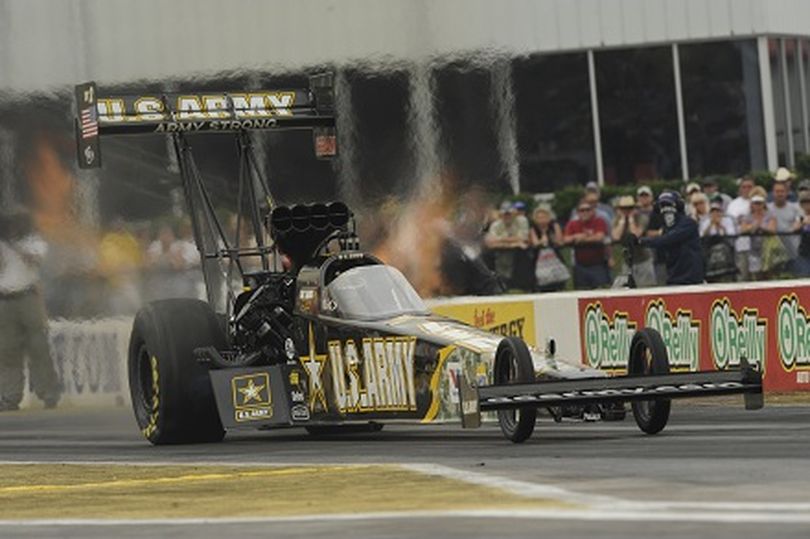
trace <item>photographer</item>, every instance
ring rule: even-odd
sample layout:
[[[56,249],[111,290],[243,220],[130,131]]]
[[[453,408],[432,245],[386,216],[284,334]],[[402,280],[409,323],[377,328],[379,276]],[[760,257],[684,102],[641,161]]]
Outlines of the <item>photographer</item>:
[[[662,233],[655,237],[643,237],[638,240],[640,245],[657,249],[666,264],[668,285],[697,284],[704,282],[704,263],[697,223],[685,214],[684,202],[676,192],[665,191],[658,198],[656,205],[655,212],[660,215],[662,224]]]
[[[0,215],[0,411],[17,410],[23,397],[24,380],[24,360],[27,355],[32,385],[37,396],[44,401],[46,408],[55,408],[60,396],[60,384],[50,355],[47,337],[47,320],[43,299],[39,286],[39,266],[47,251],[47,244],[33,229],[30,216],[21,209]]]

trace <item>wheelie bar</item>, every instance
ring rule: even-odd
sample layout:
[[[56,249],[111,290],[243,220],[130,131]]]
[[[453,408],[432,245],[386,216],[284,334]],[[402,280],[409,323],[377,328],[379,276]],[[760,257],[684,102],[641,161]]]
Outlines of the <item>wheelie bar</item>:
[[[507,409],[517,409],[527,407],[545,407],[637,401],[656,399],[691,398],[735,394],[744,394],[745,408],[751,410],[762,408],[763,404],[761,373],[750,365],[745,359],[741,359],[739,369],[724,371],[709,371],[656,375],[640,375],[558,381],[539,381],[534,383],[510,384],[474,387],[469,384],[465,376],[460,376],[460,401],[463,428],[474,428],[480,425],[480,412]]]

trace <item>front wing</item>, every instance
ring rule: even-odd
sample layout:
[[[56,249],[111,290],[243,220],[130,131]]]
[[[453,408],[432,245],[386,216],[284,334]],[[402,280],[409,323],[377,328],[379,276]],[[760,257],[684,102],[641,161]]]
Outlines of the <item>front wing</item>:
[[[746,409],[760,409],[763,405],[761,374],[742,358],[740,369],[725,371],[707,371],[659,375],[624,376],[609,378],[592,378],[567,381],[543,381],[521,384],[509,384],[473,387],[463,376],[460,385],[462,427],[473,428],[481,425],[481,412],[529,407],[548,407],[640,401],[664,398],[668,399],[738,394],[744,394]]]

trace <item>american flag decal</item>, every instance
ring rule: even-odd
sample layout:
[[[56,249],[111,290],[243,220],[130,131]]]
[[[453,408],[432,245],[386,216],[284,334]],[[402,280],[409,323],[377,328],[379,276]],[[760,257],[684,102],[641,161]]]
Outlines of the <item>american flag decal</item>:
[[[80,117],[82,139],[86,139],[96,137],[98,134],[98,127],[97,116],[95,106],[83,108]]]

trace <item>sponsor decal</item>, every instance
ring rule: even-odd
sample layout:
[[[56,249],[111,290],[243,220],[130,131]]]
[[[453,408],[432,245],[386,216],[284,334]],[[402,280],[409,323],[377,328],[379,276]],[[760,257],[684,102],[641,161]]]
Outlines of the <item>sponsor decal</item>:
[[[383,411],[416,411],[416,399],[414,379],[414,357],[416,337],[387,337],[385,338],[364,338],[360,344],[351,339],[342,342],[337,340],[328,342],[328,354],[330,363],[334,393],[338,409],[341,413]]]
[[[455,305],[440,305],[433,308],[434,313],[455,319],[498,335],[519,337],[531,346],[536,345],[535,339],[534,306],[532,302],[498,302],[494,303],[479,303]]]
[[[689,370],[694,371],[698,370],[700,354],[700,320],[694,317],[691,310],[678,308],[674,316],[667,310],[665,301],[661,299],[650,301],[647,307],[645,315],[645,326],[657,330],[661,335],[667,349],[671,370]]]
[[[305,405],[301,404],[295,404],[291,409],[291,418],[295,421],[308,421],[310,418],[310,414],[309,410]]]
[[[271,126],[275,124],[275,117],[293,115],[291,108],[296,105],[296,92],[289,91],[263,92],[200,95],[142,96],[99,98],[95,106],[100,123],[115,123],[162,122],[156,127],[155,132],[189,131],[227,129],[234,129],[233,124],[249,124],[255,127],[259,125]],[[171,111],[165,109],[169,102]]]
[[[233,403],[235,412],[235,421],[240,422],[269,419],[273,415],[269,374],[265,372],[260,373],[238,376],[231,379]]]
[[[636,323],[630,320],[627,313],[617,311],[613,313],[612,319],[605,312],[600,302],[587,304],[585,309],[583,335],[586,360],[591,367],[610,371],[617,370],[626,370],[629,356],[630,344],[637,327]]]
[[[427,322],[420,325],[421,329],[429,334],[448,339],[459,346],[467,348],[477,352],[494,352],[502,339],[458,324],[442,322]]]
[[[308,329],[308,355],[299,357],[299,361],[306,370],[308,375],[309,385],[309,408],[313,411],[320,410],[325,411],[328,409],[322,377],[323,372],[327,358],[327,354],[317,354],[313,328],[311,323]]]
[[[740,363],[740,358],[744,357],[749,363],[757,365],[762,373],[764,369],[767,345],[767,320],[759,316],[759,309],[744,307],[739,315],[731,306],[729,299],[724,297],[713,302],[709,318],[710,323],[709,336],[714,364],[717,369],[725,369],[729,367],[738,367]]]
[[[296,390],[292,390],[291,393],[291,398],[292,402],[300,403],[305,401],[305,397],[303,391]]]
[[[789,372],[795,369],[805,370],[804,374],[797,372],[796,379],[797,383],[805,384],[810,383],[810,375],[805,371],[810,368],[810,316],[795,294],[790,294],[780,298],[777,309],[777,347],[782,367]]]
[[[142,433],[146,438],[150,438],[153,433],[157,430],[157,424],[159,420],[160,400],[160,392],[158,358],[154,355],[150,357],[150,368],[152,380],[152,402],[150,403],[149,416],[146,427],[142,428]]]

